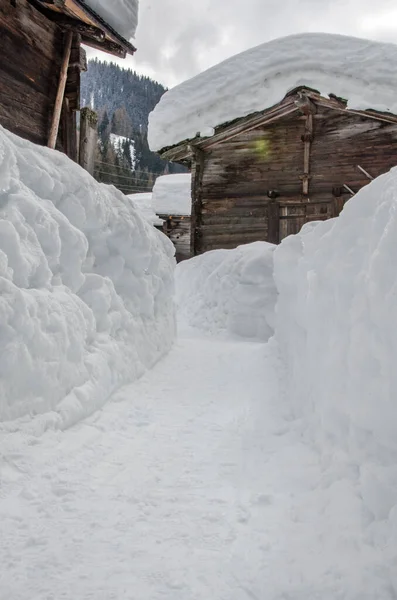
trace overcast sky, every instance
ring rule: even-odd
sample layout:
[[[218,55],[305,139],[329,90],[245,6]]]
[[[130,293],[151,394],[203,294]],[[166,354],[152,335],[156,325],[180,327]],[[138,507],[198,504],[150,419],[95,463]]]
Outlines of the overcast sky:
[[[161,0],[140,0],[139,24],[135,41],[138,50],[135,56],[119,62],[123,65],[149,75],[169,88],[232,55],[259,44],[281,36],[308,31],[338,33],[397,43],[397,6],[394,0]],[[90,51],[90,56],[94,55],[109,60],[115,60],[100,53]]]

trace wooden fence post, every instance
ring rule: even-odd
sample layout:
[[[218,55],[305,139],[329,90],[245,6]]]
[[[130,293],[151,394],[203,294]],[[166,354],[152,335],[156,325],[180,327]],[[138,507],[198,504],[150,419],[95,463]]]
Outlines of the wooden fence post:
[[[63,103],[68,71],[70,57],[73,37],[73,32],[68,32],[66,36],[66,40],[62,62],[60,75],[54,109],[48,141],[48,147],[55,149],[57,139],[60,120]]]
[[[268,236],[266,241],[277,245],[280,241],[280,204],[276,201],[272,200],[268,202]]]
[[[97,126],[98,118],[96,113],[87,106],[80,111],[80,131],[79,154],[79,164],[92,175],[94,172],[96,148],[97,144]]]

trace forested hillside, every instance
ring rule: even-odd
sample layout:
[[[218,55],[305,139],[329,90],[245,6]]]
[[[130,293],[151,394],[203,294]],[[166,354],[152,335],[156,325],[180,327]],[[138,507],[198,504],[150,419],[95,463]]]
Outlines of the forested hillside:
[[[82,76],[81,97],[82,106],[91,106],[98,114],[98,126],[99,142],[94,175],[97,180],[115,185],[125,193],[151,190],[156,177],[167,172],[176,173],[186,171],[180,165],[168,163],[160,159],[158,155],[149,150],[147,139],[148,116],[166,90],[162,85],[145,76],[140,75],[130,69],[126,70],[113,63],[107,63],[95,59],[88,62],[88,71]]]

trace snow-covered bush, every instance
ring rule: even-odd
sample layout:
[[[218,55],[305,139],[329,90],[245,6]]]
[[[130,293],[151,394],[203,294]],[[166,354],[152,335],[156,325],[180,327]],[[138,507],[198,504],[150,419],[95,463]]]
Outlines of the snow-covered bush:
[[[300,234],[286,238],[274,253],[275,279],[279,293],[276,315],[276,337],[286,366],[287,394],[297,418],[303,417],[310,425],[306,431],[329,460],[344,460],[353,470],[357,488],[369,519],[381,520],[393,517],[396,536],[397,529],[397,325],[397,168],[373,181],[348,202],[339,218],[303,228]]]
[[[236,335],[253,339],[268,340],[273,333],[274,321],[274,310],[276,299],[276,290],[273,278],[273,254],[275,246],[264,242],[256,242],[230,250],[213,250],[178,264],[176,272],[176,296],[181,323],[214,334]]]
[[[168,239],[143,220],[126,197],[111,186],[100,185],[86,172],[62,154],[28,143],[0,127],[0,422],[31,416],[36,428],[68,426],[102,405],[117,386],[133,380],[154,364],[171,346],[174,336],[173,282],[174,250]]]

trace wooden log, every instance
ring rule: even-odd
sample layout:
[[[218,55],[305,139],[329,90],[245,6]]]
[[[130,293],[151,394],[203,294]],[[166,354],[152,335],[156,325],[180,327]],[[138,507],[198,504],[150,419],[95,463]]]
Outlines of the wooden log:
[[[67,73],[68,69],[71,51],[73,36],[73,34],[70,30],[66,35],[66,40],[62,62],[60,75],[57,93],[52,120],[50,132],[48,140],[48,146],[53,149],[55,148],[58,133],[61,114],[67,77]]]
[[[80,117],[80,135],[79,158],[79,164],[93,176],[94,171],[95,159],[95,154],[97,142],[97,126],[98,118],[96,113],[89,108],[87,106],[81,110]]]
[[[357,165],[357,167],[369,180],[373,180],[375,178],[367,172],[364,168],[359,165]]]
[[[278,202],[274,201],[268,203],[268,232],[267,241],[271,243],[278,244],[280,240],[280,208]]]
[[[194,156],[192,175],[191,193],[192,201],[191,226],[191,255],[194,256],[200,252],[200,235],[202,212],[202,184],[205,161],[205,155],[203,151],[197,148],[193,148]]]
[[[309,193],[310,167],[310,152],[313,135],[313,113],[309,112],[306,117],[305,128],[305,132],[303,136],[304,148],[303,168],[302,185],[302,192],[304,197],[308,197]]]

